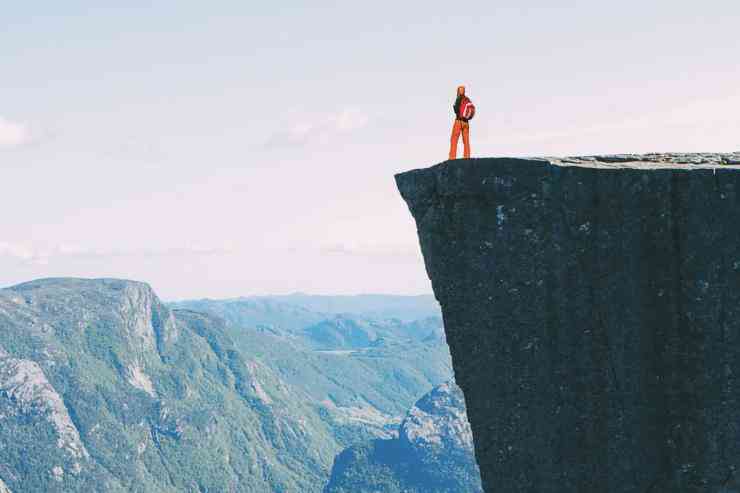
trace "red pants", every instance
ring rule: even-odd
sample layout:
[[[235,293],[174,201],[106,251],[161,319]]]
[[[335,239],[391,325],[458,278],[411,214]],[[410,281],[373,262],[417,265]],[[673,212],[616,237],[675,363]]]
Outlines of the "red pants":
[[[450,160],[457,158],[457,146],[460,135],[462,134],[462,138],[464,146],[464,158],[470,158],[469,126],[469,123],[456,119],[452,128],[451,143],[449,155]]]

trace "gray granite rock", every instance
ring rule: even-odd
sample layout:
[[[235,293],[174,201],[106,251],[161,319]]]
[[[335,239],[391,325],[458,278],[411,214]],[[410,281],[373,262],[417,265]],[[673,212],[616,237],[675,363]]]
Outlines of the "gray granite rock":
[[[396,176],[398,186],[416,221],[426,267],[442,309],[457,382],[464,391],[485,491],[509,493],[526,492],[682,493],[735,491],[740,460],[740,172],[740,153],[728,154],[657,154],[535,159],[492,158],[451,161]]]

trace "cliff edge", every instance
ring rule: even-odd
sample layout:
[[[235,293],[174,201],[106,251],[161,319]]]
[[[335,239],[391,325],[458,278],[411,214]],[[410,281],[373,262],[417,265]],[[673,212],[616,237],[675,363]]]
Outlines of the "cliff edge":
[[[740,165],[740,153],[728,154],[665,154],[533,159],[494,158],[448,161],[428,169],[410,171],[396,176],[398,187],[416,221],[425,264],[442,309],[457,382],[463,388],[485,491],[490,492],[619,492],[680,493],[736,491],[734,472],[740,465]]]

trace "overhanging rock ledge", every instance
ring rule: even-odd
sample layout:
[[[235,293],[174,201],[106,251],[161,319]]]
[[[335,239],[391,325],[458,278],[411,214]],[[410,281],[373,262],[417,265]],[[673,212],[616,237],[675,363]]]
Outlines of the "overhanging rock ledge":
[[[644,492],[654,493],[735,492],[735,469],[740,466],[740,165],[740,153],[721,154],[662,154],[559,158],[491,158],[448,161],[427,169],[397,174],[397,186],[415,218],[426,267],[442,309],[457,382],[464,391],[484,486],[488,493]]]

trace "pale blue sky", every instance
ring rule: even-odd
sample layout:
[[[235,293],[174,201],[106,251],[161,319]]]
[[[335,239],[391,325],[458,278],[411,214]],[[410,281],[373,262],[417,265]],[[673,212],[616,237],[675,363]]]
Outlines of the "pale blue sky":
[[[393,173],[445,160],[451,122],[450,106],[456,85],[465,83],[479,111],[472,127],[473,155],[538,155],[665,151],[740,151],[740,1],[561,2],[521,0],[501,2],[315,2],[189,1],[129,2],[127,7],[104,6],[105,2],[14,2],[2,8],[0,20],[0,286],[46,276],[116,276],[149,281],[166,299],[300,291],[333,293],[381,292],[414,293],[430,291],[417,245],[414,225],[393,184]]]

